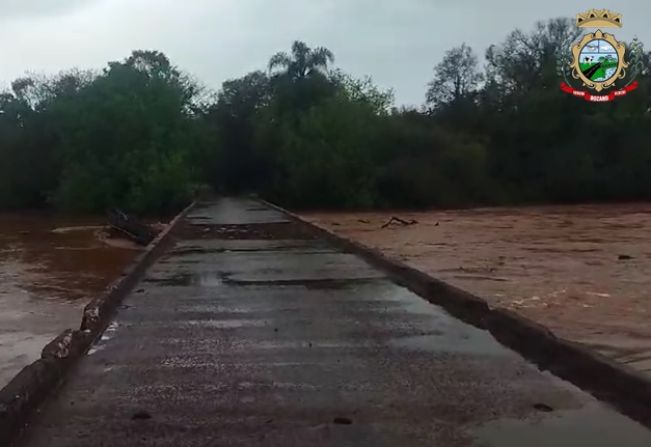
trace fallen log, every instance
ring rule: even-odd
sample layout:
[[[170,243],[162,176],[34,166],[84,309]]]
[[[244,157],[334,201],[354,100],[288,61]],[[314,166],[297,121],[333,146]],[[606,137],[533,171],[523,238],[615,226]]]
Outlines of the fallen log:
[[[118,209],[112,209],[108,211],[107,216],[110,227],[118,231],[131,240],[142,246],[146,246],[153,241],[157,234],[151,227],[138,221],[138,220]]]
[[[419,223],[415,220],[407,221],[398,217],[394,216],[380,228],[384,229],[394,224],[405,226],[409,226],[418,224]]]

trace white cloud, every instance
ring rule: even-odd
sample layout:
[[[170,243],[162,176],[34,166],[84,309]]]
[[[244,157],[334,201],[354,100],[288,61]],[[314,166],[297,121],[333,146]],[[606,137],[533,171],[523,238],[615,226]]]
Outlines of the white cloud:
[[[601,44],[601,51],[604,52],[613,52],[615,51],[613,47],[609,44],[604,42],[604,43]]]

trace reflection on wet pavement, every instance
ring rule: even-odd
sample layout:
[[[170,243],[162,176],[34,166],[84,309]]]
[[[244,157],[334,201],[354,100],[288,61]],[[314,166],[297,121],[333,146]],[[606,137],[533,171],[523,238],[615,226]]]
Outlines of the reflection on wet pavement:
[[[576,447],[580,446],[599,447],[623,446],[630,447],[649,447],[649,431],[641,425],[633,424],[625,416],[611,412],[593,402],[580,409],[546,413],[542,414],[537,420],[528,420],[508,419],[493,421],[474,431],[478,440],[477,447],[520,447],[524,445],[528,447]],[[622,439],[621,433],[626,433],[626,438]]]
[[[511,309],[546,326],[563,338],[582,343],[601,353],[651,375],[651,325],[647,324],[651,313],[651,302],[648,296],[651,278],[651,203],[630,204],[544,206],[415,212],[369,213],[324,213],[307,215],[308,219],[343,235],[380,250],[392,257],[403,261],[436,277],[484,298],[492,305]],[[416,220],[419,224],[406,227],[398,226],[382,227],[395,214],[406,220]]]
[[[90,298],[101,292],[111,282],[116,279],[135,254],[134,250],[109,247],[101,241],[97,233],[102,229],[97,218],[59,218],[43,215],[34,214],[30,215],[0,215],[0,387],[4,386],[21,369],[38,358],[43,347],[64,329],[77,327],[80,322],[82,309]]]

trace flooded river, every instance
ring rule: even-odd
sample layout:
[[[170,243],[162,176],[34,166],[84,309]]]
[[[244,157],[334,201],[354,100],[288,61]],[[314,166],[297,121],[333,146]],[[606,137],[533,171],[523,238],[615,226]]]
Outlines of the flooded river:
[[[398,211],[385,213],[314,213],[307,216],[310,220],[381,251],[445,281],[482,297],[491,305],[511,309],[545,325],[561,337],[578,342],[647,374],[651,374],[651,247],[651,204],[627,204],[619,205],[549,206],[407,213]],[[393,216],[409,221],[418,221],[413,225],[394,224],[382,228]]]
[[[512,309],[547,326],[559,336],[582,344],[651,375],[651,296],[651,204],[606,205],[493,208],[455,211],[364,213],[315,213],[307,216],[313,221],[385,252],[441,279],[483,297],[492,305]],[[102,220],[0,215],[0,387],[23,367],[38,358],[43,347],[64,329],[78,327],[84,305],[115,279],[136,254],[136,250],[106,245],[98,235]],[[381,228],[393,216],[418,222],[412,226],[394,225]]]
[[[76,328],[80,325],[83,307],[117,278],[129,262],[138,252],[132,248],[121,248],[107,245],[100,236],[102,220],[95,218],[62,218],[38,215],[12,215],[0,214],[0,389],[25,366],[39,358],[42,348],[62,331],[68,328]]]

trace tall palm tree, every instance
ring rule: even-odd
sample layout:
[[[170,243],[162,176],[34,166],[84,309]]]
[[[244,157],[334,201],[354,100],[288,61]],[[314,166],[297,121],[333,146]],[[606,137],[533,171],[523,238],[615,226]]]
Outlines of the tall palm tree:
[[[331,51],[323,47],[311,48],[302,41],[295,41],[292,46],[291,55],[284,52],[279,52],[272,57],[269,62],[269,71],[271,72],[278,68],[282,69],[282,73],[288,76],[292,79],[302,79],[316,72],[322,72],[326,70],[329,64],[334,63],[334,56]]]

